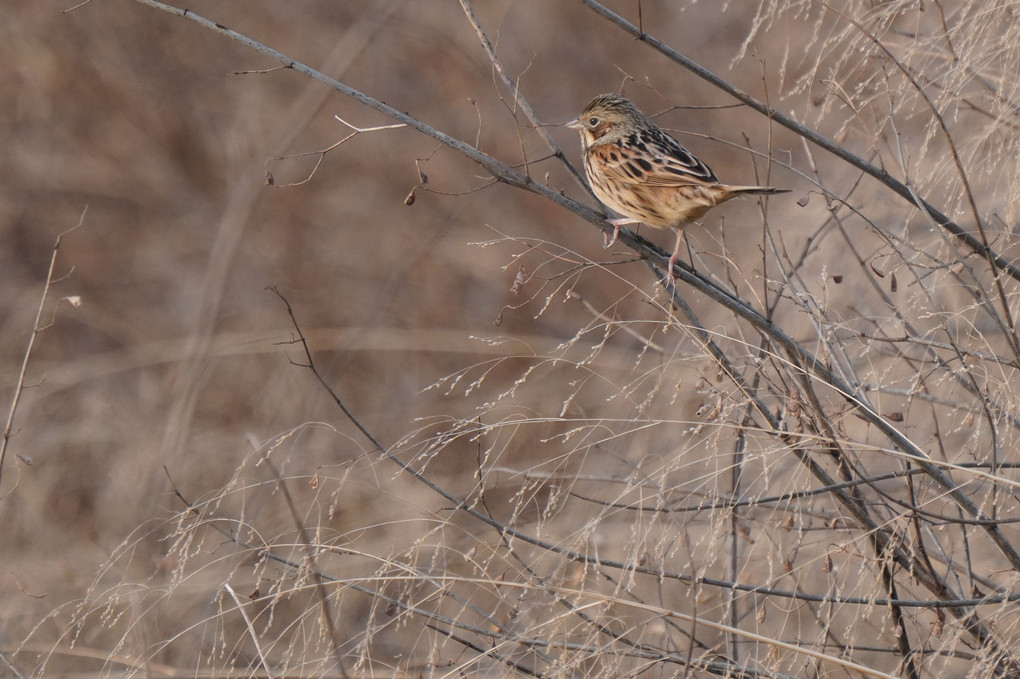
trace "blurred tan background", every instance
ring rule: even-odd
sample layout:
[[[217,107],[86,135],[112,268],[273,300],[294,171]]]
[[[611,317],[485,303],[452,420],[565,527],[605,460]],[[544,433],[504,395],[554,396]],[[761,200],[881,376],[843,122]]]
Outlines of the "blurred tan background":
[[[118,561],[109,581],[156,578],[173,570],[159,522],[184,509],[167,477],[192,502],[217,493],[238,471],[264,482],[273,475],[244,461],[285,432],[296,431],[280,445],[279,469],[305,481],[372,451],[305,369],[292,365],[303,360],[282,302],[265,287],[274,285],[291,303],[323,372],[363,423],[388,445],[447,418],[462,417],[509,388],[527,363],[500,357],[550,355],[602,314],[632,320],[639,334],[613,333],[604,346],[602,373],[621,381],[581,392],[569,407],[626,418],[647,412],[646,397],[680,420],[693,420],[710,399],[697,383],[715,370],[682,333],[661,334],[640,324],[662,317],[645,299],[656,287],[644,264],[636,262],[510,291],[520,266],[555,277],[571,267],[531,247],[607,263],[629,258],[622,248],[603,253],[597,229],[537,196],[490,183],[482,170],[408,128],[364,133],[330,152],[307,182],[317,157],[277,158],[324,149],[351,132],[334,115],[362,128],[392,123],[383,116],[194,24],[127,0],[97,0],[64,14],[71,4],[16,0],[0,7],[0,136],[4,140],[0,197],[0,401],[8,411],[56,235],[83,221],[63,242],[43,322],[54,321],[37,339],[0,489],[0,646],[11,649],[44,620],[32,643],[61,639],[73,607],[124,540],[134,543],[132,558]],[[268,45],[512,164],[530,160],[531,175],[591,203],[519,115],[517,132],[510,101],[456,1],[333,0],[295,3],[199,0],[186,7]],[[476,11],[506,68],[546,124],[566,123],[595,94],[623,89],[646,111],[734,103],[574,1],[477,0]],[[643,23],[654,35],[759,98],[809,120],[826,97],[812,85],[794,91],[811,22],[792,15],[765,26],[744,46],[754,18],[752,3],[641,2]],[[770,221],[790,252],[796,254],[827,216],[823,200],[797,206],[809,185],[790,171],[752,158],[736,143],[805,167],[801,142],[744,108],[676,110],[658,118],[729,183],[769,183],[796,191],[771,203]],[[426,513],[442,505],[391,466],[376,465],[362,491],[322,500],[318,520],[342,532],[367,522],[410,521],[390,498]],[[693,247],[718,252],[720,227],[752,222],[753,238],[728,230],[724,242],[741,291],[761,290],[760,215],[756,202],[729,205],[692,236]],[[638,435],[559,471],[581,468],[624,473],[645,456],[671,455],[678,441]],[[562,389],[529,382],[504,416],[555,417],[570,399],[570,372],[550,378]],[[466,443],[435,460],[430,470],[459,490],[470,487],[479,452]],[[658,386],[608,404],[641,371],[642,335],[659,344],[652,365],[677,361]],[[500,463],[542,468],[550,429],[511,440]],[[827,303],[869,309],[851,280],[825,291]],[[844,263],[836,253],[805,264],[805,278],[822,288],[826,270]],[[575,132],[552,126],[549,131],[574,164],[581,161]],[[246,510],[283,524],[264,490]],[[833,182],[853,175],[820,153],[816,161]],[[419,181],[415,159],[430,181],[410,208],[403,200]],[[601,329],[578,342],[577,361],[604,339]],[[455,388],[425,388],[478,364]],[[695,295],[691,299],[711,328],[718,311]],[[794,476],[789,460],[768,467],[777,479]],[[636,22],[636,2],[606,3]],[[489,370],[479,393],[463,398],[468,385]],[[641,232],[669,248],[673,235]],[[701,474],[716,474],[726,463],[707,461]],[[79,309],[57,300],[80,294]],[[569,287],[590,304],[565,299]],[[385,539],[401,544],[397,524]],[[848,133],[838,122],[826,134]]]

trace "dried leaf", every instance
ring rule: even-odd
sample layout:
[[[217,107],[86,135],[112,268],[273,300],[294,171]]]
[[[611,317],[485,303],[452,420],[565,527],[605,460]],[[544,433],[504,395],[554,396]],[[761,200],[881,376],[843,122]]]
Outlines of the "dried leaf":
[[[510,290],[515,295],[519,295],[527,280],[528,275],[526,270],[522,265],[518,270]]]

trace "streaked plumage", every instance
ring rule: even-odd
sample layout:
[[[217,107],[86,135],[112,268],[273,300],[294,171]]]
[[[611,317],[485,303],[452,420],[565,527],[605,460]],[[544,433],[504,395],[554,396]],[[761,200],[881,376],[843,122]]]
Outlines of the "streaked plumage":
[[[600,201],[625,218],[610,220],[616,229],[605,247],[615,244],[621,225],[640,222],[652,227],[678,229],[676,246],[670,259],[668,275],[672,279],[674,266],[679,256],[685,225],[700,218],[713,207],[738,195],[762,195],[780,193],[788,190],[758,186],[732,186],[721,183],[709,167],[664,131],[627,99],[613,94],[603,94],[592,100],[577,119],[566,125],[580,132],[586,174],[593,191]]]

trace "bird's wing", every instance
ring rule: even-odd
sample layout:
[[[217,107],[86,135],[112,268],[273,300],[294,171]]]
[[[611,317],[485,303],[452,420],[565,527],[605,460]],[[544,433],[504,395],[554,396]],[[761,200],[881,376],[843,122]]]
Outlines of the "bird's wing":
[[[613,143],[596,146],[590,149],[589,154],[595,155],[604,173],[611,179],[621,182],[667,187],[707,184],[718,184],[719,181],[710,168],[673,138],[660,131],[645,130],[633,133]]]

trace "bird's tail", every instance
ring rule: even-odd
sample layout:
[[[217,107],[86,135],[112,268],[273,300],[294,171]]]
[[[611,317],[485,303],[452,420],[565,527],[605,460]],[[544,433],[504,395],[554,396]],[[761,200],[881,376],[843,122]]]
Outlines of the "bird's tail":
[[[729,191],[733,194],[762,195],[769,195],[790,192],[791,190],[787,189],[770,187],[756,186],[728,186]]]

